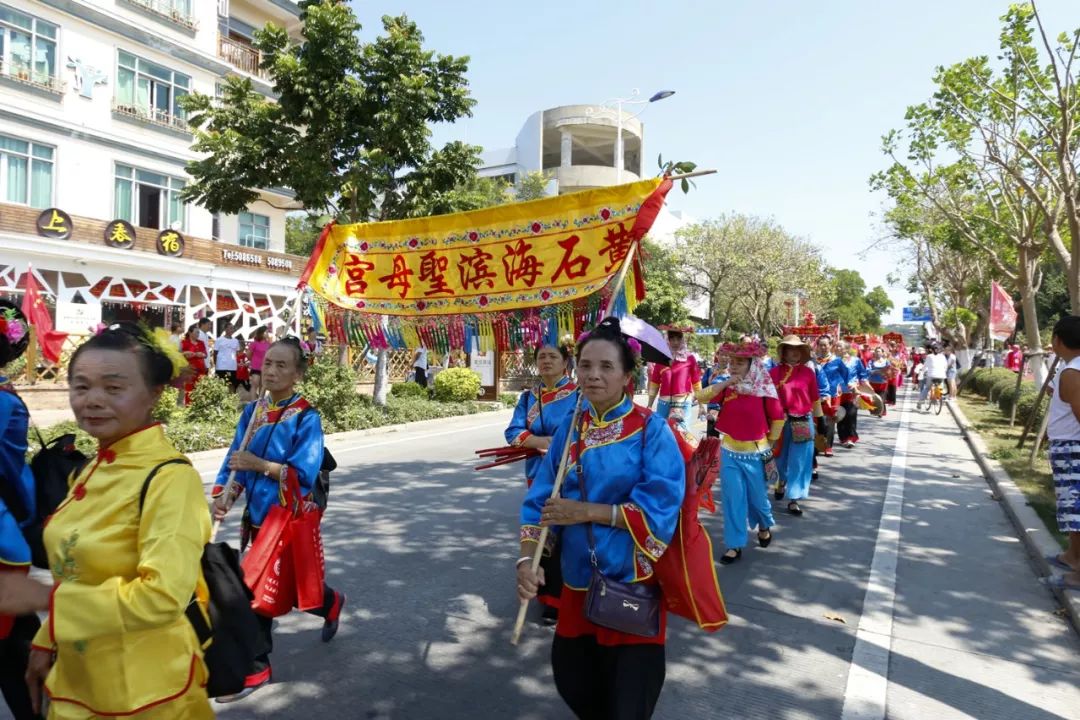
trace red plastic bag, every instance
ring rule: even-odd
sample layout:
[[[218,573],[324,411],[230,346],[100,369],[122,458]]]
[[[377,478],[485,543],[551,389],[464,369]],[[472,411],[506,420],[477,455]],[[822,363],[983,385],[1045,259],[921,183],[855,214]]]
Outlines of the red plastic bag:
[[[264,522],[251,548],[241,562],[245,582],[253,591],[252,609],[258,614],[268,617],[278,617],[291,611],[296,603],[296,586],[292,545],[294,522],[292,514],[285,508],[275,504],[268,512]]]
[[[720,440],[716,438],[705,438],[694,448],[676,433],[676,437],[686,461],[686,492],[674,535],[666,551],[654,565],[654,571],[663,591],[666,606],[669,611],[693,622],[708,632],[715,632],[727,623],[728,617],[716,574],[711,540],[698,519],[699,505],[702,501],[702,494],[708,492],[718,475],[720,459]]]
[[[322,513],[315,508],[302,513],[291,521],[291,549],[295,578],[296,605],[299,610],[304,611],[321,608],[324,600],[323,596],[325,573],[324,553],[320,527]]]

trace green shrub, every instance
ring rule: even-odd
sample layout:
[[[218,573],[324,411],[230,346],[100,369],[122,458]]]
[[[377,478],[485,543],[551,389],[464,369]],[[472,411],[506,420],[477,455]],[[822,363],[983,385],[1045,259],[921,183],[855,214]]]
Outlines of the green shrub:
[[[498,399],[500,403],[509,408],[514,408],[518,402],[519,394],[509,392],[499,393]]]
[[[1011,379],[1014,384],[1016,376],[1013,372],[1004,368],[984,368],[977,372],[976,387],[975,385],[976,392],[985,397],[989,396],[994,385],[1002,379]],[[981,371],[982,375],[978,375]]]
[[[1009,377],[1001,377],[994,382],[989,391],[988,398],[991,402],[997,402],[1002,395],[1007,392],[1013,392],[1016,385],[1016,374],[1010,371],[1006,371],[1009,372]]]
[[[992,370],[989,368],[977,368],[972,374],[971,378],[965,387],[969,388],[976,393],[981,394],[985,394],[985,384]]]
[[[428,389],[413,381],[393,384],[391,388],[391,395],[398,397],[405,397],[428,398]]]
[[[179,391],[175,388],[166,386],[152,412],[154,420],[167,425],[175,422],[179,422],[186,418],[187,414],[186,408],[182,407],[177,404],[177,399],[179,395]]]
[[[224,380],[213,375],[207,374],[199,379],[190,395],[190,401],[186,409],[187,417],[192,423],[204,422],[209,424],[232,423],[234,427],[239,417],[237,403],[237,397],[231,390],[228,383]]]
[[[298,388],[303,395],[319,412],[322,417],[324,431],[328,433],[348,431],[364,427],[363,397],[356,390],[356,375],[352,368],[337,363],[336,359],[323,356],[308,370]]]
[[[435,379],[434,395],[437,400],[444,402],[456,402],[475,401],[481,392],[481,380],[479,374],[467,368],[451,368],[438,373]]]
[[[1037,409],[1035,401],[1039,391],[1032,389],[1032,392],[1023,392],[1017,402],[1017,421],[1026,425],[1031,420],[1032,414],[1037,412],[1040,419],[1047,410],[1049,405],[1049,393],[1045,394]]]
[[[168,440],[182,453],[190,453],[228,447],[232,443],[236,430],[236,419],[231,420],[207,421],[192,421],[186,419],[166,426],[165,433]]]
[[[1017,411],[1019,416],[1019,400],[1028,395],[1033,397],[1039,392],[1034,382],[1026,380],[1022,382],[1018,392],[1014,384],[1002,393],[998,401],[999,408],[1004,414],[1009,415],[1012,411],[1013,405],[1017,404]]]

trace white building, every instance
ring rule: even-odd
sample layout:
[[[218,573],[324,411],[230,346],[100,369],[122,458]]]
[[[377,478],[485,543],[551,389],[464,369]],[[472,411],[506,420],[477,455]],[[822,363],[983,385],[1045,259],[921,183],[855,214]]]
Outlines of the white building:
[[[518,134],[514,147],[482,152],[480,176],[501,178],[512,184],[528,173],[542,171],[551,178],[548,188],[548,194],[563,194],[640,180],[650,174],[643,168],[644,148],[644,126],[633,114],[623,111],[622,119],[623,164],[619,168],[619,125],[617,111],[611,108],[580,105],[570,105],[536,112],[529,117]],[[648,238],[669,249],[675,246],[676,230],[694,222],[679,212],[673,212],[665,206],[657,216]],[[708,310],[707,302],[699,298],[687,297],[693,317],[706,317]]]
[[[569,105],[536,112],[528,118],[518,135],[514,146],[483,153],[480,175],[503,178],[512,183],[526,173],[544,171],[554,180],[552,191],[562,194],[635,181],[644,176],[642,166],[644,131],[643,124],[630,113],[623,111],[621,127],[623,158],[621,169],[617,149],[620,132],[617,111],[610,108],[581,105]]]
[[[137,314],[154,324],[176,321],[188,323],[204,312],[241,321],[248,330],[258,324],[280,325],[304,260],[284,255],[286,209],[297,207],[288,191],[268,189],[240,216],[215,216],[203,208],[180,203],[179,192],[190,180],[184,166],[196,157],[179,99],[192,91],[214,96],[226,75],[249,77],[257,90],[269,96],[273,92],[258,67],[259,56],[250,41],[255,28],[271,22],[297,33],[300,9],[290,0],[0,0],[0,219],[0,295],[18,296],[28,262],[57,303],[100,304],[105,321]],[[53,228],[41,231],[40,212],[51,209],[63,211],[72,226],[65,238]],[[162,249],[157,237],[172,228],[185,240],[180,255],[171,241]],[[131,243],[123,241],[121,219],[136,231]]]

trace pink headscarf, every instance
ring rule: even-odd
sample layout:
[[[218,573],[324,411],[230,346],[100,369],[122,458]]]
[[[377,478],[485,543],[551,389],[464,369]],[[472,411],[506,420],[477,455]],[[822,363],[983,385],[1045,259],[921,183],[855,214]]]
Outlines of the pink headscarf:
[[[736,385],[736,389],[739,394],[750,395],[760,397],[777,399],[778,397],[776,389],[771,377],[759,357],[751,357],[750,362],[750,367],[747,373]]]

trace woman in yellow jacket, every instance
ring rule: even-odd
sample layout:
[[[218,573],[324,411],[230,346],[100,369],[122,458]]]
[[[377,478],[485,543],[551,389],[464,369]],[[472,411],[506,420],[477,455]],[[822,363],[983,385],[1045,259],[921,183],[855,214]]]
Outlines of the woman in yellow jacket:
[[[46,524],[44,538],[55,583],[44,607],[50,615],[35,638],[27,675],[33,700],[40,706],[42,686],[49,698],[49,719],[109,717],[201,719],[213,717],[205,689],[208,676],[199,642],[184,613],[193,596],[206,599],[199,561],[210,532],[210,518],[199,475],[167,441],[161,427],[152,421],[152,409],[162,390],[184,364],[166,340],[137,325],[113,325],[78,348],[69,365],[70,402],[79,426],[99,441],[99,452],[72,480],[68,496]],[[153,470],[143,504],[139,503],[144,484]]]

